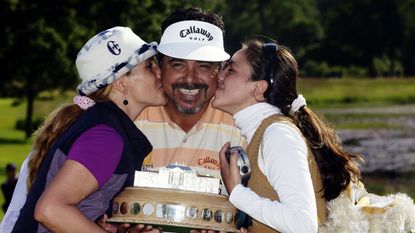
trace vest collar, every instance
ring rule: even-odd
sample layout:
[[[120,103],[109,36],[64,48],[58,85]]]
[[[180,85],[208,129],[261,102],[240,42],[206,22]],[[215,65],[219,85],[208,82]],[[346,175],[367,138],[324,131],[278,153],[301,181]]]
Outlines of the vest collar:
[[[151,143],[149,142],[147,138],[137,127],[134,123],[123,110],[119,108],[116,104],[111,101],[106,101],[108,102],[97,103],[103,105],[115,112],[118,117],[119,117],[121,126],[124,128],[126,136],[132,140],[129,141],[133,144],[133,148],[142,148],[147,145],[151,147],[150,150],[151,152],[152,148]]]

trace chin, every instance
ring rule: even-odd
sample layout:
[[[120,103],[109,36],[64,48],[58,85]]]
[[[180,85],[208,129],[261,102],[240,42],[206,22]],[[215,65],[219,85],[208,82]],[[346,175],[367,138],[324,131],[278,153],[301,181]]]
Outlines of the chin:
[[[213,107],[217,109],[225,111],[224,110],[222,107],[224,105],[219,102],[221,101],[217,101],[215,98],[212,102],[212,107]]]

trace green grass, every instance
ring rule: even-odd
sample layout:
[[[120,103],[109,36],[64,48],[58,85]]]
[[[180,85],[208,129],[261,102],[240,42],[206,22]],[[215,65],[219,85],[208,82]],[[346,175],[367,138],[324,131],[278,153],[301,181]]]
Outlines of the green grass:
[[[16,103],[15,99],[7,98],[2,98],[0,101],[0,183],[5,182],[5,167],[7,163],[12,162],[16,164],[19,170],[21,165],[31,149],[33,140],[32,138],[26,139],[24,132],[15,129],[16,121],[19,120],[24,119],[26,114],[26,103]],[[44,118],[55,108],[62,104],[69,103],[74,95],[72,91],[63,92],[57,91],[49,92],[42,93],[34,105],[34,118]],[[0,194],[0,204],[4,203],[4,197]],[[3,217],[4,213],[0,210],[0,221]]]
[[[324,116],[327,121],[334,124],[336,129],[402,129],[406,127],[397,119],[403,117],[409,118],[414,117],[415,119],[415,114],[385,113],[324,113]]]
[[[316,108],[339,107],[368,106],[415,103],[415,78],[395,79],[313,79],[303,78],[298,83],[299,93],[303,93],[309,104]]]
[[[9,162],[16,162],[19,166],[30,150],[31,146],[31,139],[25,140],[23,131],[18,131],[14,129],[15,121],[20,117],[24,116],[25,110],[25,105],[12,106],[13,100],[11,99],[0,99],[0,110],[1,108],[0,120],[0,175],[4,175],[4,169],[5,165]]]
[[[0,183],[5,182],[5,167],[7,163],[12,162],[16,164],[19,170],[21,165],[31,149],[33,140],[32,138],[26,139],[24,132],[15,129],[16,120],[25,119],[26,103],[22,103],[16,104],[14,99],[8,98],[2,98],[0,101]],[[62,103],[69,103],[70,101],[71,92],[66,92],[62,93],[56,92],[50,93],[42,93],[40,100],[35,102],[35,107],[34,118],[43,118],[47,116],[47,114]],[[0,194],[0,204],[4,203],[4,197]],[[2,219],[4,213],[0,210],[0,219]],[[55,96],[53,99],[49,96]]]
[[[407,117],[415,117],[415,114],[409,113],[366,113],[368,112],[360,113],[345,113],[337,114],[339,113],[326,112],[325,114],[324,112],[324,117],[331,121],[335,120],[344,121],[350,121],[362,119],[371,119],[375,118],[377,119],[386,120],[392,118],[396,118],[404,116]]]
[[[350,122],[352,123],[348,123],[336,124],[336,129],[397,129],[401,128],[401,126],[396,124],[391,124],[383,122]]]
[[[379,194],[388,194],[395,193],[399,192],[407,194],[413,198],[415,198],[415,173],[409,173],[405,174],[384,174],[368,175],[370,174],[363,175],[363,181],[365,185],[368,192]]]
[[[302,93],[305,97],[308,105],[318,113],[320,109],[331,108],[331,109],[342,108],[350,109],[357,108],[366,108],[387,106],[394,105],[415,104],[415,78],[395,79],[315,79],[303,78],[298,83],[299,93]],[[336,129],[399,129],[405,127],[393,120],[401,116],[411,117],[415,117],[415,114],[398,113],[338,113],[334,112],[324,113],[325,118],[330,122],[334,124]]]
[[[24,139],[24,133],[20,131],[15,130],[14,127],[17,119],[25,116],[25,104],[13,106],[13,99],[0,99],[0,110],[1,108],[0,117],[0,183],[3,183],[5,180],[5,167],[7,163],[12,162],[16,164],[20,168],[21,164],[26,156],[30,152],[31,144],[31,140]],[[0,204],[4,203],[4,199],[3,195],[0,195]],[[3,213],[4,212],[0,211],[0,218],[3,218]]]

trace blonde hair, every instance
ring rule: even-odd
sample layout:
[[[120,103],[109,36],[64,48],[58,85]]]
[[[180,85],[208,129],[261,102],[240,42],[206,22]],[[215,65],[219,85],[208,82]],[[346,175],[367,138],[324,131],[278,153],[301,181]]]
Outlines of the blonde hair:
[[[78,105],[74,104],[70,104],[56,109],[51,113],[48,116],[44,122],[35,133],[35,141],[33,146],[32,155],[29,161],[28,166],[29,172],[27,181],[27,185],[28,189],[31,187],[35,180],[43,160],[51,147],[62,134],[64,132],[75,122],[84,111]],[[109,95],[113,85],[109,85],[102,89],[87,96],[92,99],[96,102],[103,102],[109,100]]]

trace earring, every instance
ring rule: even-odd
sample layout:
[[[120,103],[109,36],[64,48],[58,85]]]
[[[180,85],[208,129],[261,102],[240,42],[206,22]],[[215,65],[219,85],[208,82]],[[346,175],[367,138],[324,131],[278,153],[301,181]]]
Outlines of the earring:
[[[128,100],[126,98],[123,102],[124,105],[128,105]]]

